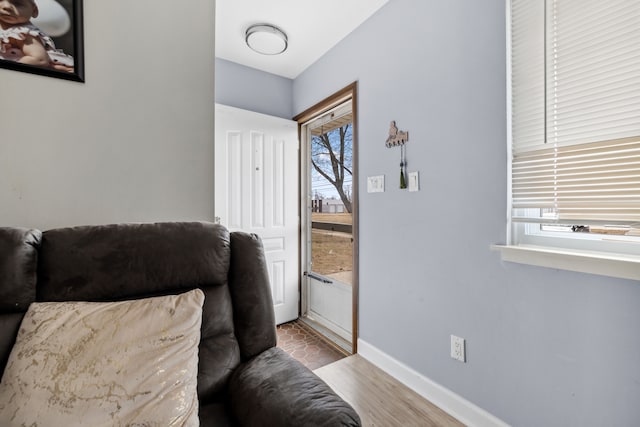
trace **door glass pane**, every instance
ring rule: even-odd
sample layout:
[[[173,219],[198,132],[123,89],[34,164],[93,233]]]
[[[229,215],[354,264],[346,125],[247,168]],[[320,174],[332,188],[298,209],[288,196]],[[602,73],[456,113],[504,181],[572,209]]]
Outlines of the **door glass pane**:
[[[311,129],[311,259],[313,271],[346,284],[352,284],[353,256],[352,213],[353,128],[350,115],[327,123],[327,125]]]

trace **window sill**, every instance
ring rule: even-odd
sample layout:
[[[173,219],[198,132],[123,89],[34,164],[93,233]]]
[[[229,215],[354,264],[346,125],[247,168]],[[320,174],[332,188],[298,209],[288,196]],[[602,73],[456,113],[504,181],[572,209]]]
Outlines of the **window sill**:
[[[503,261],[553,268],[634,280],[640,280],[640,256],[621,254],[587,251],[569,250],[557,248],[529,245],[519,245],[515,246],[505,245],[492,245],[491,249],[500,252]]]

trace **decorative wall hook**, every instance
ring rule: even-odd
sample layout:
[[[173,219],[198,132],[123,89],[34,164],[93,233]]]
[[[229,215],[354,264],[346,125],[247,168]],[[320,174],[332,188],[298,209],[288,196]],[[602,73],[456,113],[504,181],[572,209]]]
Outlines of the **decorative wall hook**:
[[[400,175],[400,189],[406,189],[407,187],[405,176],[405,169],[407,165],[405,154],[405,144],[409,139],[409,135],[408,131],[400,131],[397,127],[395,121],[391,121],[389,135],[386,141],[386,146],[389,148],[393,147],[400,146],[401,150]]]
[[[395,121],[391,121],[389,135],[386,141],[386,146],[389,148],[405,144],[409,139],[409,135],[408,131],[400,131],[397,127]]]

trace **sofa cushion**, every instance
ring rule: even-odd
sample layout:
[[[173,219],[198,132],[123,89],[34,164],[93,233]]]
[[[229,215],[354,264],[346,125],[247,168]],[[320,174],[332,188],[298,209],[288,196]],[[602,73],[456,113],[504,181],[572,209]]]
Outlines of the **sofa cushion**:
[[[198,351],[204,294],[198,289],[184,294],[110,303],[73,302],[32,304],[24,318],[0,385],[0,426],[39,425],[198,425],[197,373]]]
[[[242,360],[245,361],[276,345],[277,339],[275,324],[275,318],[270,280],[264,250],[260,238],[256,235],[243,232],[232,232],[231,237],[231,262],[229,274],[229,286],[234,306],[235,333],[240,346]]]
[[[234,333],[233,318],[233,309],[227,286],[203,288],[206,297],[203,309],[203,318],[199,356],[198,391],[201,402],[208,403],[222,401],[226,394],[228,380],[234,369],[240,364],[240,352],[237,340]]]
[[[31,303],[35,301],[36,296],[38,250],[41,240],[41,231],[22,228],[12,228],[0,227],[0,377],[2,374],[17,334],[18,328],[24,314]]]
[[[43,233],[39,270],[38,301],[75,301],[80,300],[107,301],[165,294],[169,291],[189,290],[198,287],[226,285],[230,259],[229,234],[222,226],[206,223],[176,223],[121,224],[54,229]]]
[[[0,228],[0,313],[25,312],[31,302],[35,301],[36,293],[38,250],[41,239],[41,231],[21,228]]]
[[[361,420],[353,408],[333,391],[330,387],[311,371],[280,348],[276,347],[265,351],[243,364],[234,372],[229,385],[232,412],[240,425],[252,426],[307,427],[357,427],[361,425]]]
[[[0,378],[1,378],[12,348],[15,342],[15,339],[21,322],[24,315],[24,313],[12,313],[8,314],[0,314]]]
[[[201,405],[199,412],[200,425],[203,426],[228,427],[236,426],[231,416],[228,411],[228,406],[224,403],[213,403],[215,404]]]
[[[39,301],[110,301],[176,293],[196,288],[202,289],[206,296],[203,311],[199,362],[198,391],[201,401],[208,403],[220,401],[224,396],[229,375],[240,362],[240,352],[234,331],[233,306],[228,286],[228,274],[230,262],[230,236],[228,230],[220,225],[198,222],[171,222],[169,223],[119,224],[96,226],[85,226],[48,230],[43,233],[40,255],[37,295]]]

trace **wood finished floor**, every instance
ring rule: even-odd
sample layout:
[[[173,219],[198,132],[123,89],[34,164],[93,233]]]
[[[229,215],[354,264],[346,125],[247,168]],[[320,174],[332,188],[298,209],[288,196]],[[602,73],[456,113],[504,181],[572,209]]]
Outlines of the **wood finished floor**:
[[[337,392],[343,399],[351,404],[361,417],[362,425],[366,427],[393,427],[397,426],[410,427],[456,427],[465,426],[454,418],[427,400],[363,358],[356,354],[317,369],[313,371]]]

